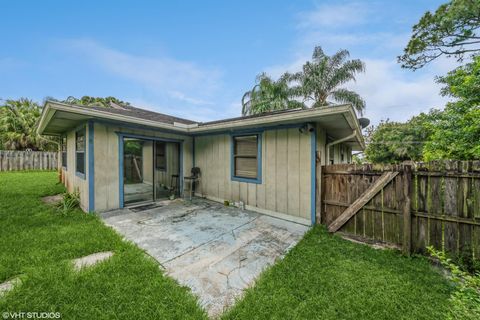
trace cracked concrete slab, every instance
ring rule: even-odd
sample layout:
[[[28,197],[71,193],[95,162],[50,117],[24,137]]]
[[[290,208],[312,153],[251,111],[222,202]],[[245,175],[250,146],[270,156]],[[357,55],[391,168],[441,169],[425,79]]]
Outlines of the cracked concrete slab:
[[[249,211],[230,207],[203,199],[195,199],[191,202],[177,200],[163,206],[139,212],[124,209],[108,212],[101,215],[107,225],[111,226],[123,235],[127,239],[133,241],[153,257],[166,269],[167,273],[183,285],[190,287],[210,316],[217,316],[234,303],[242,294],[245,289],[250,286],[262,271],[281,257],[302,238],[309,227]]]

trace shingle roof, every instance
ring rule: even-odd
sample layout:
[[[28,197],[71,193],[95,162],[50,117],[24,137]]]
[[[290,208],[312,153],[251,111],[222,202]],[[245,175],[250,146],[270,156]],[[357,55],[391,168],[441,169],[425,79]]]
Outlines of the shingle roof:
[[[134,117],[142,119],[156,121],[164,123],[172,124],[175,122],[186,124],[193,124],[197,123],[197,122],[156,112],[138,108],[131,106],[122,106],[120,107],[109,107],[95,106],[87,107],[90,109],[117,114]]]

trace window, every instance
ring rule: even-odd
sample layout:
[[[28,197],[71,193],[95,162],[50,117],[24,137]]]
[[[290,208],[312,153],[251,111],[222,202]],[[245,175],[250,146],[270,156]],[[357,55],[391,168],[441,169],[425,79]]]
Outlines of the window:
[[[67,168],[67,139],[66,137],[62,137],[61,144],[61,154],[62,166],[65,168]]]
[[[165,171],[166,169],[166,144],[167,143],[158,141],[156,142],[156,146],[155,157],[156,157],[155,161],[156,165],[156,169]]]
[[[85,135],[85,129],[81,130],[76,132],[76,172],[82,175],[86,174],[85,173],[85,148],[86,144]]]
[[[233,150],[232,158],[233,163],[232,170],[233,168],[232,176],[233,180],[241,180],[247,179],[247,182],[253,182],[260,183],[261,176],[260,167],[261,167],[260,163],[261,159],[260,154],[261,147],[260,145],[261,141],[259,133],[254,135],[236,136],[232,136]],[[234,179],[239,178],[241,179]]]

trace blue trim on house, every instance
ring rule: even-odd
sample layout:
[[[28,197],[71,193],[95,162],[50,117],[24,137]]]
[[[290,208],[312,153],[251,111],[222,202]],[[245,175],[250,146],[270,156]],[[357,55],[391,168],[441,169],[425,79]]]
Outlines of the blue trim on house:
[[[129,133],[125,132],[118,131],[114,132],[118,135],[123,137],[134,138],[149,140],[159,141],[170,142],[181,142],[185,141],[183,139],[165,138],[161,137],[149,136],[134,134]]]
[[[231,150],[231,156],[230,160],[231,168],[231,180],[234,181],[250,183],[261,184],[262,182],[262,141],[263,137],[262,132],[257,130],[253,131],[246,132],[239,134],[231,134],[230,140]],[[255,179],[250,178],[236,177],[234,174],[234,138],[241,136],[247,136],[248,135],[257,135],[257,178]]]
[[[68,136],[67,134],[63,134],[61,137],[62,143],[63,146],[63,140],[65,137],[65,149],[66,157],[65,166],[63,166],[63,152],[62,148],[60,151],[62,160],[61,158],[62,165],[60,166],[66,171],[67,171],[68,163]]]
[[[189,137],[193,135],[192,133],[187,133],[180,131],[173,130],[154,127],[146,125],[139,125],[121,121],[112,121],[100,119],[96,120],[95,121],[95,122],[107,125],[120,127],[124,128],[137,129],[152,131],[156,132],[172,134]]]
[[[86,163],[87,159],[85,158],[86,150],[87,145],[86,144],[87,137],[86,130],[86,125],[82,124],[75,129],[74,149],[75,153],[75,172],[76,176],[82,178],[84,181],[86,178],[85,174],[86,170]],[[83,132],[84,139],[83,140],[84,146],[84,150],[83,173],[77,171],[77,133],[79,132]]]
[[[196,137],[209,136],[213,135],[230,134],[240,134],[256,132],[263,132],[269,130],[287,129],[298,128],[304,127],[306,123],[302,122],[301,123],[297,123],[280,125],[264,126],[244,129],[240,129],[236,130],[234,129],[217,131],[213,132],[200,133],[196,133],[190,134]]]
[[[93,213],[95,210],[95,178],[94,171],[95,173],[94,154],[94,122],[89,120],[88,125],[88,179],[89,201],[89,212]]]
[[[180,139],[175,139],[158,137],[133,134],[124,132],[115,132],[118,136],[119,140],[119,155],[118,153],[119,161],[119,208],[124,208],[124,176],[123,171],[124,159],[124,155],[123,141],[124,137],[141,139],[153,141],[174,142],[179,144],[179,151],[180,153],[179,158],[180,164],[179,168],[180,182],[181,193],[183,189],[183,146],[184,140]]]
[[[124,208],[124,194],[123,190],[124,180],[124,170],[123,172],[124,164],[124,157],[123,155],[124,151],[123,140],[123,136],[119,134],[118,136],[119,144],[118,149],[119,169],[119,208]]]
[[[311,133],[311,224],[314,225],[316,221],[316,153],[317,149],[316,134],[316,130],[314,129]]]

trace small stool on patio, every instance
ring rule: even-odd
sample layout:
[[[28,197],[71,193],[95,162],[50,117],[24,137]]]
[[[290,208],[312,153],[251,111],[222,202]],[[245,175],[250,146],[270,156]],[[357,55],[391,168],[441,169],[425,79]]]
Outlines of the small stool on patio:
[[[184,177],[184,180],[185,184],[188,180],[189,184],[189,198],[191,201],[194,192],[196,183],[199,182],[200,178],[200,168],[198,167],[193,167],[191,170],[191,175],[189,176]],[[184,193],[185,191],[185,186],[183,192]]]

